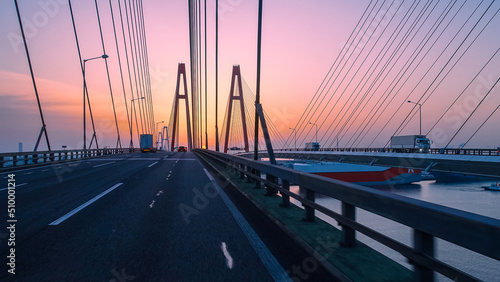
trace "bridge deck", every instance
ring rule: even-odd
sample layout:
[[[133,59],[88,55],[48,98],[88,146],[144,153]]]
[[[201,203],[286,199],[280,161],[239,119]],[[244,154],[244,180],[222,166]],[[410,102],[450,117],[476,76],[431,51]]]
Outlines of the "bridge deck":
[[[183,280],[268,281],[282,277],[286,270],[304,259],[305,255],[292,246],[281,248],[280,262],[277,261],[223,191],[219,193],[199,162],[192,153],[173,153],[139,154],[135,153],[15,171],[17,211],[16,236],[16,279],[38,281],[112,280],[121,281]],[[0,253],[4,258],[10,253],[4,240],[8,237],[4,228]],[[2,271],[0,280],[12,279],[6,271]],[[326,272],[317,271],[316,278],[323,278]],[[6,183],[7,173],[1,173],[0,178]],[[2,201],[0,209],[7,210],[6,201]],[[281,241],[281,237],[267,240]],[[5,197],[7,190],[0,190]]]

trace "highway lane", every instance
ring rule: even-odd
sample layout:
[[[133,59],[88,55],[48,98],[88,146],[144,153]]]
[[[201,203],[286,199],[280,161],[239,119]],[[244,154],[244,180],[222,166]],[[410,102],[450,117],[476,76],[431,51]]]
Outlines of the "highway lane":
[[[272,277],[266,266],[269,262],[263,262],[217,192],[201,166],[192,153],[158,153],[154,154],[131,154],[106,157],[54,166],[16,171],[16,182],[24,185],[16,189],[16,276],[7,274],[6,259],[8,252],[5,240],[1,238],[2,272],[0,276],[1,281],[15,280],[44,281],[104,280],[131,281],[190,280],[236,280],[271,281]],[[0,192],[3,200],[0,204],[0,210],[6,211],[6,190]],[[7,186],[6,174],[0,174],[3,186]],[[81,206],[85,207],[68,217],[63,217]],[[6,213],[2,212],[2,225],[7,221]]]

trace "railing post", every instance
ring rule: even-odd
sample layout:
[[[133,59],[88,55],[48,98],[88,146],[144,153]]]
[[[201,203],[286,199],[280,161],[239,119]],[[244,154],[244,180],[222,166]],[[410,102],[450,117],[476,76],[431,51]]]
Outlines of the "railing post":
[[[290,205],[290,197],[287,195],[283,193],[281,193],[282,199],[282,204],[279,206],[285,207],[289,207]],[[285,190],[290,191],[290,182],[286,180],[282,179],[282,188]]]
[[[313,207],[306,205],[304,205],[305,210],[306,214],[305,219],[304,217],[303,221],[310,222],[314,222],[315,220],[315,211]],[[310,201],[315,202],[315,191],[311,190],[312,189],[305,188],[306,190],[306,199]]]
[[[342,246],[347,247],[353,247],[356,245],[355,230],[352,228],[344,225],[340,225],[342,226],[342,237],[341,242]],[[342,202],[342,215],[346,218],[355,221],[355,206],[347,203],[346,202]]]
[[[253,180],[248,174],[246,181],[247,183],[251,183]],[[249,166],[246,167],[247,171],[249,174],[252,173],[252,168]]]
[[[261,187],[261,181],[259,179],[261,176],[261,172],[259,170],[255,170],[255,175],[257,176],[255,188],[258,189],[262,188]]]
[[[434,257],[434,237],[427,233],[414,229],[414,247],[417,252],[421,253],[430,257]],[[432,269],[428,267],[420,265],[414,264],[414,275],[415,281],[434,281],[434,273]]]
[[[13,156],[13,167],[17,166],[17,156]]]
[[[270,196],[278,194],[277,193],[276,189],[273,188],[273,187],[266,185],[266,196]],[[266,173],[266,180],[270,181],[268,182],[276,183],[276,177],[272,175],[270,175]]]
[[[0,168],[3,168],[4,166],[4,157],[2,156],[0,156]]]
[[[240,179],[244,179],[245,177],[245,175],[243,171],[245,170],[245,165],[241,164],[239,165],[240,171]]]

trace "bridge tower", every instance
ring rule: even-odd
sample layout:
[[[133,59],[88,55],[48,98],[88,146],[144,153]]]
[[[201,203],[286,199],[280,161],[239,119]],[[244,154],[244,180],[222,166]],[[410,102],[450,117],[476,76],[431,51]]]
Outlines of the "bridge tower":
[[[227,153],[228,149],[229,139],[229,134],[231,123],[233,102],[239,101],[239,105],[241,110],[241,114],[243,130],[244,143],[245,149],[244,147],[245,152],[249,152],[249,147],[247,131],[245,111],[244,101],[243,94],[241,77],[240,66],[238,65],[233,65],[231,85],[229,99],[228,108],[228,112],[226,128],[224,149],[224,153]],[[235,92],[236,88],[235,87],[235,83],[237,83],[238,91],[239,95],[237,97]]]
[[[192,142],[190,114],[189,112],[188,91],[186,77],[185,63],[179,63],[178,67],[178,71],[176,89],[174,103],[173,124],[171,140],[171,151],[174,151],[175,146],[176,134],[178,131],[179,122],[178,118],[179,114],[179,99],[185,99],[186,111],[187,127],[188,145],[188,149],[191,150],[192,148]],[[183,78],[183,82],[184,94],[180,94],[181,74]]]

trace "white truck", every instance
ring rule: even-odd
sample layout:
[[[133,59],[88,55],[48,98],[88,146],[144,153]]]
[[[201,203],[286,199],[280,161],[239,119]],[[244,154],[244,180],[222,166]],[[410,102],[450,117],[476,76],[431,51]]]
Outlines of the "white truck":
[[[404,152],[411,151],[409,149],[418,149],[418,152],[423,153],[429,153],[430,147],[430,140],[424,135],[406,135],[402,136],[391,136],[391,144],[390,148],[394,151],[399,152]]]
[[[319,143],[317,142],[310,142],[305,144],[305,151],[319,151],[320,147]]]

